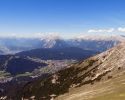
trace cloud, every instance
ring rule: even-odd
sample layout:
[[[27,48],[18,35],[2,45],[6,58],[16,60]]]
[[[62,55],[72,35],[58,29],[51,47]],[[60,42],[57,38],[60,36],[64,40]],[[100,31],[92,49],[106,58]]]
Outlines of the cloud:
[[[119,27],[118,30],[120,32],[125,32],[125,27]]]
[[[8,38],[12,37],[15,38],[21,36],[19,34],[13,33],[0,33],[0,37],[10,37]]]
[[[90,33],[106,33],[104,32],[109,33],[114,32],[115,29],[114,28],[111,28],[107,29],[91,29],[87,31]]]
[[[58,34],[60,33],[50,32],[46,32],[42,33],[43,32],[39,33],[3,33],[5,34],[1,33],[0,32],[0,37],[4,38],[8,37],[6,38],[34,38],[47,39],[45,38],[50,39],[61,39],[60,35]]]
[[[44,33],[36,33],[35,32],[34,37],[44,39],[48,38],[46,39],[60,39],[61,38],[59,34],[60,33],[50,32],[46,32]]]

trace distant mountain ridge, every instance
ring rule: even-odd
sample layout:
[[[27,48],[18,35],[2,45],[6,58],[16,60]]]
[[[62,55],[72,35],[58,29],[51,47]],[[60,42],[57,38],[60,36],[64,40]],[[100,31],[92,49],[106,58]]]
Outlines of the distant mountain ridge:
[[[91,56],[98,54],[99,52],[94,51],[90,50],[85,50],[80,48],[74,47],[67,47],[63,48],[47,48],[35,49],[27,51],[25,51],[15,54],[18,56],[26,57],[28,56],[34,58],[39,58],[45,60],[58,60],[71,59],[78,60],[85,59]]]
[[[0,56],[0,71],[5,71],[11,74],[12,75],[21,74],[27,72],[32,72],[32,71],[40,66],[42,67],[43,66],[44,67],[48,65],[46,63],[38,62],[33,61],[25,57],[21,58],[23,57],[12,55],[2,55],[4,56]]]
[[[50,36],[35,38],[12,38],[14,37],[10,38],[0,38],[0,54],[12,54],[17,53],[22,51],[33,50],[31,49],[46,48],[58,48],[75,47],[82,48],[82,49],[97,51],[102,52],[124,41],[125,41],[125,37],[124,36],[116,35],[97,35],[99,36],[93,35],[81,35],[83,36],[78,36],[74,38],[68,39],[64,39],[56,36],[54,37],[55,36]]]

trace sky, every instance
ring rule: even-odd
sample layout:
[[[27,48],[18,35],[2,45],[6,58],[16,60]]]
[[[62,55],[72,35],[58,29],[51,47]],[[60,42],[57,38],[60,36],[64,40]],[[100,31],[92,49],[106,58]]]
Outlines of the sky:
[[[49,33],[54,34],[60,34],[61,36],[68,37],[77,35],[88,34],[125,34],[125,0],[0,0],[0,36],[7,36],[11,35],[22,36],[33,36],[39,34],[45,34]]]

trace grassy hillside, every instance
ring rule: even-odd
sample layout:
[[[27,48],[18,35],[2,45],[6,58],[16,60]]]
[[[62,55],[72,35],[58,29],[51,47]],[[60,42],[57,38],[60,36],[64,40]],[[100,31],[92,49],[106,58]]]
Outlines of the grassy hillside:
[[[104,81],[98,82],[92,85],[93,84],[88,84],[81,87],[75,88],[73,88],[69,89],[69,92],[63,95],[61,95],[54,100],[125,100],[125,75],[121,75],[123,76],[115,77],[106,81]]]

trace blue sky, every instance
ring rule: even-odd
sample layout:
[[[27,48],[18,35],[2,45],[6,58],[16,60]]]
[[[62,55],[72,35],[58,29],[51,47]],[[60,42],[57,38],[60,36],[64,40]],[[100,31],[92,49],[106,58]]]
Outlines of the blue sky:
[[[73,35],[82,34],[95,34],[97,33],[102,34],[106,33],[111,34],[124,34],[125,32],[125,0],[0,0],[0,35],[7,35],[11,34],[18,35],[32,35],[36,33],[57,33],[63,35],[64,37],[68,37]]]

